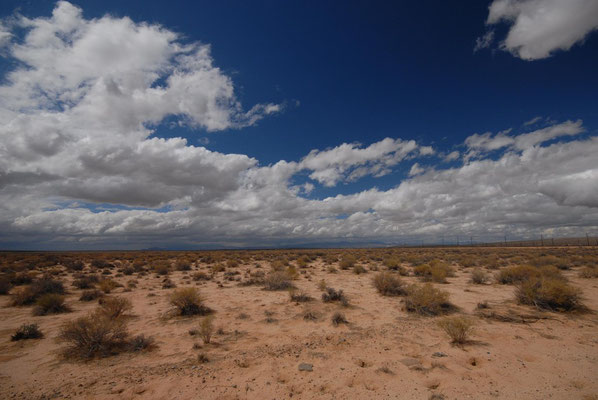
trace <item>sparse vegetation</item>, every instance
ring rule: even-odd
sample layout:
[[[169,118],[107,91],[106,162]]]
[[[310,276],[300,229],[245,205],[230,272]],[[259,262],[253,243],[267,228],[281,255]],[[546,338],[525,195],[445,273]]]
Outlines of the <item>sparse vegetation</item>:
[[[43,333],[39,329],[38,324],[32,323],[34,324],[25,324],[21,325],[15,333],[11,336],[11,340],[14,341],[43,338]]]
[[[532,305],[538,308],[557,311],[567,311],[578,310],[583,308],[579,291],[564,281],[560,279],[540,277],[537,277],[524,281],[517,285],[515,293],[517,301],[521,304]]]
[[[53,293],[46,293],[37,299],[33,311],[33,315],[40,316],[50,314],[54,314],[66,312],[71,311],[66,305],[64,296],[59,294]]]
[[[290,277],[287,272],[279,271],[273,271],[266,276],[264,280],[265,290],[285,290],[289,289],[293,287]]]
[[[339,312],[336,312],[332,315],[331,320],[334,326],[337,326],[341,324],[345,324],[348,323],[347,319],[345,318],[344,314],[343,314]]]
[[[448,292],[435,288],[429,283],[421,285],[410,285],[407,290],[407,295],[405,299],[405,304],[407,311],[423,315],[438,315],[451,311],[454,307],[449,301],[449,296]]]
[[[480,268],[476,268],[472,271],[471,276],[471,282],[475,284],[484,284],[488,281],[488,277],[486,273]]]
[[[203,301],[197,289],[192,287],[176,289],[170,296],[170,302],[174,307],[178,315],[186,316],[191,315],[205,315],[210,313],[210,309],[203,305]]]
[[[212,316],[208,316],[201,319],[199,326],[198,333],[201,337],[204,343],[205,344],[209,344],[214,331],[213,318]]]
[[[342,289],[340,290],[336,290],[333,288],[327,287],[325,291],[322,295],[322,300],[325,302],[333,302],[337,301],[341,303],[342,305],[347,306],[348,304],[348,300],[344,294]]]
[[[107,297],[105,298],[101,298],[99,302],[99,308],[100,312],[110,319],[118,318],[124,315],[132,309],[132,305],[131,301],[125,298],[121,297]]]
[[[449,316],[451,317],[446,317],[438,321],[439,327],[444,330],[447,335],[451,338],[453,344],[463,344],[467,342],[468,338],[471,333],[473,329],[473,322],[469,318],[462,316]]]
[[[379,272],[373,279],[373,283],[375,287],[379,293],[385,296],[399,296],[407,294],[405,286],[401,280],[398,276],[390,272]]]

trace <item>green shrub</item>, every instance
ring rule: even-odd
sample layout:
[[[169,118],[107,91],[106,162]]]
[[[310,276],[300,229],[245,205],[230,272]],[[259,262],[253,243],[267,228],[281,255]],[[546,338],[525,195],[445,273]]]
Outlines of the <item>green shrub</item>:
[[[381,272],[376,275],[373,279],[373,283],[375,287],[379,293],[385,296],[399,296],[407,294],[405,287],[403,283],[399,277],[394,274],[390,272]]]

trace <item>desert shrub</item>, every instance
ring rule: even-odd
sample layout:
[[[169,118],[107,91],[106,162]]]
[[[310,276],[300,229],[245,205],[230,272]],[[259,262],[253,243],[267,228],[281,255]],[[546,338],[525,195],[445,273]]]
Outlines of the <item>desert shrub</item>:
[[[515,294],[517,301],[521,304],[532,305],[538,308],[559,311],[569,311],[583,308],[580,294],[577,289],[573,287],[561,279],[538,277],[521,282],[516,288]]]
[[[83,270],[84,266],[84,263],[80,260],[65,260],[62,264],[68,269],[72,271],[79,271]]]
[[[598,268],[594,266],[586,266],[580,271],[579,276],[582,278],[598,278]]]
[[[5,278],[0,278],[0,295],[4,295],[8,294],[12,286],[9,280]]]
[[[473,329],[473,323],[470,319],[463,316],[454,316],[450,317],[446,317],[438,321],[439,327],[444,330],[451,339],[453,344],[462,344],[466,343],[469,336]]]
[[[346,255],[340,260],[339,265],[339,267],[343,270],[347,270],[351,268],[355,265],[356,261],[356,258],[352,255]]]
[[[421,277],[425,281],[431,281],[441,283],[445,283],[447,277],[452,276],[454,273],[452,269],[448,264],[436,261],[429,264],[423,264],[419,265],[414,268],[414,275]]]
[[[352,269],[354,273],[358,275],[363,273],[367,273],[367,271],[363,266],[359,264],[355,264]]]
[[[313,300],[313,298],[304,292],[303,291],[289,290],[289,296],[291,301],[298,302],[308,302]]]
[[[178,260],[175,265],[176,270],[181,271],[190,271],[191,269],[191,264],[186,260]]]
[[[381,272],[376,275],[373,279],[373,283],[375,287],[379,293],[385,296],[396,296],[405,295],[406,291],[403,283],[399,277],[394,274],[390,272]]]
[[[405,305],[407,311],[425,315],[438,315],[452,310],[454,306],[449,301],[449,296],[448,292],[435,288],[429,283],[421,285],[411,285],[407,290],[408,293],[405,299]]]
[[[64,351],[64,356],[71,358],[90,358],[98,356],[107,356],[115,354],[126,349],[128,343],[128,334],[124,319],[111,319],[102,313],[97,311],[88,315],[69,321],[62,325],[59,335],[59,340],[68,343],[68,347]]]
[[[155,346],[155,342],[154,338],[145,336],[144,334],[140,334],[130,339],[127,346],[129,351],[136,352],[153,349]]]
[[[497,274],[496,277],[497,282],[504,284],[514,284],[522,282],[529,279],[539,277],[540,275],[540,271],[539,269],[529,265],[518,265],[516,266],[512,266],[501,269]]]
[[[335,288],[327,287],[325,291],[322,295],[322,300],[325,302],[332,302],[337,301],[341,303],[343,305],[348,305],[348,300],[344,294],[342,289],[337,290],[333,289]]]
[[[95,287],[95,282],[96,284],[99,280],[99,279],[97,275],[87,275],[73,281],[72,285],[80,289],[89,289]]]
[[[287,273],[282,271],[275,271],[270,273],[265,277],[264,281],[265,289],[268,290],[286,290],[293,287],[291,279]]]
[[[471,282],[475,284],[484,284],[487,282],[488,278],[487,274],[480,268],[476,268],[472,271],[471,276]]]
[[[348,323],[347,319],[346,318],[343,314],[339,312],[336,312],[332,315],[331,320],[334,326],[337,326],[341,324],[345,324]]]
[[[47,277],[43,277],[34,281],[31,285],[31,289],[35,292],[37,296],[41,296],[41,295],[50,293],[59,294],[64,294],[65,290],[62,282]]]
[[[198,334],[200,335],[204,343],[205,344],[209,344],[214,331],[213,319],[212,315],[202,318],[199,324]]]
[[[33,314],[39,316],[50,314],[62,313],[70,311],[66,305],[64,296],[59,294],[53,293],[46,293],[37,299],[33,310]]]
[[[153,271],[158,275],[168,275],[170,272],[170,268],[168,264],[166,263],[160,263],[153,266]]]
[[[16,341],[30,339],[35,339],[43,337],[43,333],[39,330],[38,324],[22,324],[17,330],[11,337],[11,341]]]
[[[176,284],[171,280],[167,278],[163,281],[162,288],[164,289],[176,288]]]
[[[397,270],[400,268],[401,264],[400,259],[396,257],[386,257],[385,259],[384,257],[382,264],[388,268],[390,270]]]
[[[37,300],[38,296],[29,285],[25,287],[16,288],[16,289],[12,291],[11,296],[11,304],[14,306],[20,306],[33,304]]]
[[[102,291],[94,289],[95,290],[86,290],[82,292],[80,297],[79,300],[82,301],[92,301],[96,299],[100,298],[104,296],[104,294]]]
[[[108,260],[100,259],[93,259],[90,264],[94,267],[99,269],[106,268],[114,266],[107,261]]]
[[[15,274],[12,278],[11,277],[10,283],[15,286],[25,285],[30,284],[32,283],[34,278],[32,274],[28,272],[23,272]]]
[[[131,275],[136,272],[134,267],[130,266],[127,266],[122,269],[123,274],[128,276]]]
[[[203,305],[203,301],[197,289],[192,287],[176,289],[170,296],[170,302],[175,308],[175,309],[179,315],[204,315],[209,313],[211,310]]]
[[[115,281],[111,279],[102,279],[98,284],[99,289],[103,291],[104,293],[109,294],[113,290],[119,286],[119,284]]]
[[[99,311],[106,316],[111,319],[118,318],[122,316],[126,313],[132,310],[132,304],[130,300],[123,297],[107,297],[105,298],[101,298],[99,302]]]
[[[192,275],[192,278],[194,281],[211,280],[211,276],[207,274],[204,272],[197,272]]]

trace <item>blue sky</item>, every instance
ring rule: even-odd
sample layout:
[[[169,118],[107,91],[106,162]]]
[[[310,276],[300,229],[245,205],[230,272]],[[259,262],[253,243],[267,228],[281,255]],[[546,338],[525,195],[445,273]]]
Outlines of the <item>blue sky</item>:
[[[328,243],[383,244],[435,239],[451,232],[493,240],[507,232],[515,238],[596,233],[598,194],[587,186],[598,185],[598,164],[589,149],[596,145],[598,69],[598,10],[592,0],[573,0],[566,5],[555,0],[432,2],[239,2],[7,1],[0,6],[2,55],[0,116],[4,121],[0,195],[7,205],[0,209],[4,248],[206,247],[267,246]],[[549,160],[562,157],[568,165],[559,171]],[[104,106],[116,92],[120,97],[118,108]],[[165,89],[157,103],[155,89]],[[170,81],[184,74],[177,87]],[[95,55],[99,61],[84,66]]]

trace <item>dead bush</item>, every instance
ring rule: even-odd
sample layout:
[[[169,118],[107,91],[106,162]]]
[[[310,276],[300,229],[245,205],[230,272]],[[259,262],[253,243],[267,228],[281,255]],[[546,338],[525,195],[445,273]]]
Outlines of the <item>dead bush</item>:
[[[473,323],[470,319],[463,316],[453,316],[451,317],[446,317],[438,321],[439,327],[444,330],[447,335],[452,339],[452,343],[457,344],[462,344],[467,343],[468,337],[471,333],[473,329]]]
[[[352,268],[355,264],[357,262],[356,258],[352,255],[349,254],[344,256],[339,263],[339,267],[343,270],[347,270]]]
[[[202,339],[204,343],[205,344],[209,344],[214,331],[213,318],[212,316],[208,316],[203,318],[200,322],[198,332]]]
[[[132,304],[130,300],[122,297],[108,297],[104,298],[101,298],[99,302],[99,312],[103,313],[107,317],[110,319],[118,318],[124,315],[128,312],[132,310]]]
[[[514,284],[522,282],[529,279],[538,277],[541,275],[539,269],[529,265],[519,265],[515,266],[512,266],[501,269],[497,274],[496,277],[497,282],[504,284]]]
[[[337,301],[341,303],[342,305],[347,306],[348,304],[348,300],[344,294],[342,289],[337,290],[333,289],[335,288],[327,287],[325,291],[322,295],[322,300],[325,302],[333,302]]]
[[[598,278],[598,267],[592,266],[586,266],[580,271],[579,276],[582,278],[588,278],[586,279],[594,278]]]
[[[414,268],[414,275],[421,277],[425,281],[430,281],[440,283],[447,283],[446,278],[455,275],[451,266],[442,262],[436,261],[429,264],[421,264]]]
[[[302,291],[298,291],[291,289],[289,292],[290,301],[297,302],[308,302],[313,300],[313,298],[306,293]]]
[[[285,290],[289,289],[293,287],[291,279],[287,273],[282,271],[275,271],[270,273],[265,277],[264,281],[265,289],[268,290]]]
[[[104,279],[99,282],[98,286],[100,290],[107,294],[112,293],[110,292],[120,286],[119,285],[119,284],[115,281],[111,279]]]
[[[367,269],[361,265],[359,264],[355,264],[352,269],[353,273],[358,275],[360,274],[367,273]]]
[[[39,297],[36,301],[35,306],[33,310],[33,315],[40,316],[51,314],[61,313],[71,311],[66,305],[64,296],[59,294],[53,293],[48,293]]]
[[[335,312],[332,316],[331,320],[333,325],[336,326],[341,325],[339,324],[344,324],[348,323],[347,319],[346,318],[343,314],[339,312]]]
[[[100,298],[104,296],[104,293],[98,290],[94,289],[95,290],[87,290],[83,291],[79,299],[81,301],[92,301],[96,299]]]
[[[488,281],[488,277],[486,273],[480,268],[476,268],[472,271],[471,276],[471,282],[475,284],[484,284]]]
[[[97,311],[90,314],[65,323],[60,329],[59,340],[68,343],[68,347],[64,349],[63,354],[69,358],[90,358],[98,356],[102,357],[116,354],[127,349],[128,343],[128,334],[124,319],[111,319],[102,313]]]
[[[176,289],[170,296],[170,302],[175,308],[178,315],[207,315],[211,310],[202,304],[203,302],[198,290],[192,287]]]
[[[449,296],[448,292],[435,288],[429,283],[421,285],[411,285],[407,290],[408,293],[405,300],[406,311],[412,312],[423,315],[439,315],[451,311],[454,307],[449,301]]]
[[[577,289],[560,279],[540,277],[527,280],[517,285],[515,293],[517,301],[521,304],[532,305],[538,308],[556,311],[570,311],[584,308],[583,307],[580,294]]]
[[[24,324],[19,327],[15,333],[11,336],[11,340],[14,341],[42,338],[43,334],[39,329],[38,325],[34,323],[35,324]]]
[[[136,336],[129,340],[127,346],[129,351],[136,352],[150,350],[156,347],[154,338],[145,336],[144,333]]]
[[[405,295],[406,291],[405,287],[399,276],[396,275],[390,272],[381,272],[376,275],[373,279],[373,283],[375,287],[379,293],[385,296],[398,296]]]

